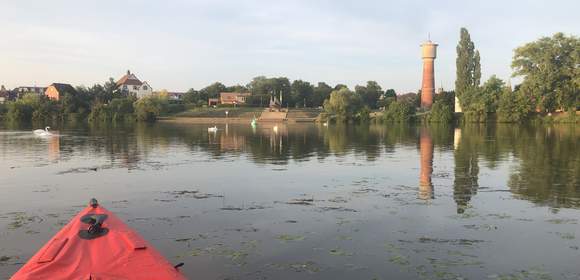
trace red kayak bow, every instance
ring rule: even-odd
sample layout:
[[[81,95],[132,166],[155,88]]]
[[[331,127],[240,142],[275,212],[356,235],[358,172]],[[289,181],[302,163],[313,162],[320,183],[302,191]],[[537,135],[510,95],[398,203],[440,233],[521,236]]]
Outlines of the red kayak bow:
[[[88,207],[83,210],[76,216],[36,253],[11,279],[15,280],[30,279],[119,280],[140,279],[187,279],[155,249],[111,212],[101,207],[94,198]]]

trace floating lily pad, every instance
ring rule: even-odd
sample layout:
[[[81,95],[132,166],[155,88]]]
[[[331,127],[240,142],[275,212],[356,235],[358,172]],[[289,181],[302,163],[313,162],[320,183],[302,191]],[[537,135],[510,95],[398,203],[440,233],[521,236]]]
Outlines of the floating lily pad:
[[[293,235],[283,234],[278,236],[277,235],[276,239],[286,242],[291,241],[301,241],[305,239],[305,237],[303,236],[297,235]]]
[[[339,248],[334,248],[336,249],[332,249],[329,251],[330,255],[337,256],[352,256],[353,254],[344,250]]]

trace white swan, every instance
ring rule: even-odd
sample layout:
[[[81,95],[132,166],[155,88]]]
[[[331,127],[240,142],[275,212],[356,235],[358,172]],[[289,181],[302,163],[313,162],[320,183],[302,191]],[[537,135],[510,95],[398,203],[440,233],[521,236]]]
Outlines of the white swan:
[[[54,135],[50,132],[49,131],[50,127],[48,125],[44,130],[40,129],[37,129],[33,131],[34,134],[38,136],[50,136]]]
[[[273,130],[276,134],[278,131],[278,127],[276,124],[273,128]]]
[[[214,127],[209,127],[208,130],[208,132],[217,132],[218,128],[217,130],[217,126],[212,126]]]

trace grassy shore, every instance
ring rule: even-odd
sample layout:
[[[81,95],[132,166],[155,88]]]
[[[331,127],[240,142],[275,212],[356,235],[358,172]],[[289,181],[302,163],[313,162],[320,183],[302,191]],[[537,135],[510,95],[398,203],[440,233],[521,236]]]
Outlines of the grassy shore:
[[[223,118],[234,119],[247,119],[258,118],[264,109],[259,107],[245,107],[229,108],[224,107],[220,108],[196,108],[181,112],[169,117],[180,118],[202,118],[219,119]]]

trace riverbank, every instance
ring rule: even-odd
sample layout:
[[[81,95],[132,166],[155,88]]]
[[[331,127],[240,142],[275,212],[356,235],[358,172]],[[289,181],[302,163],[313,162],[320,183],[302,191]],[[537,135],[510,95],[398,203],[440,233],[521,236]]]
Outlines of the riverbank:
[[[252,107],[254,108],[243,107],[233,108],[223,107],[221,108],[197,108],[182,112],[172,115],[158,118],[158,121],[164,122],[183,123],[249,123],[251,120],[256,119],[260,121],[262,114],[266,109],[261,107]],[[287,114],[284,119],[279,121],[290,122],[315,122],[317,118],[322,111],[321,109],[302,109],[289,109]]]
[[[162,117],[157,120],[158,122],[173,123],[189,123],[194,124],[215,123],[250,123],[253,118],[234,118],[216,117],[212,118],[206,117]]]

